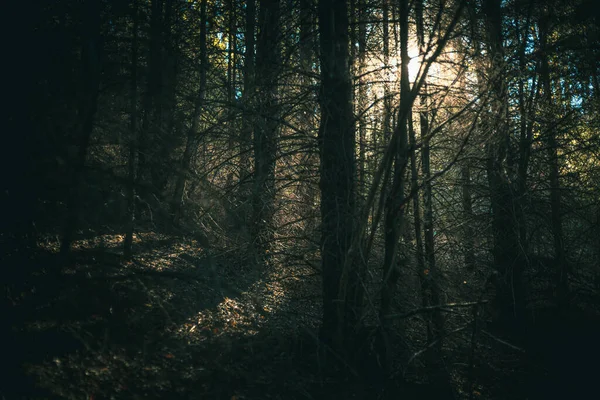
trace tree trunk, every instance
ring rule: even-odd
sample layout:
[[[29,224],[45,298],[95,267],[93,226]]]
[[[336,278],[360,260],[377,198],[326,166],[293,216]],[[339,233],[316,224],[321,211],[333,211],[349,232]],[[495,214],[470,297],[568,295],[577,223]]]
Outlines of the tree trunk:
[[[236,98],[237,55],[237,16],[236,9],[237,1],[229,0],[227,3],[228,28],[227,61],[227,90],[226,88],[227,97],[228,117],[226,122],[228,135],[227,150],[227,154],[232,154],[239,145],[240,139],[240,133],[236,121],[237,117]],[[230,168],[227,174],[226,187],[232,187],[235,172],[234,168]]]
[[[408,0],[401,0],[399,7],[400,29],[401,64],[401,81],[400,104],[396,128],[398,139],[396,143],[392,184],[385,203],[384,228],[384,243],[385,247],[384,254],[382,290],[380,311],[381,331],[384,339],[383,354],[380,354],[386,372],[390,372],[391,364],[390,356],[392,352],[391,345],[387,339],[389,326],[386,316],[392,313],[392,302],[394,298],[399,274],[398,270],[403,266],[397,265],[398,259],[398,242],[405,225],[405,219],[404,212],[406,207],[405,200],[405,171],[408,160],[408,128],[407,123],[412,105],[410,90],[408,67],[410,60],[408,53],[408,41],[409,33],[408,24],[409,4]]]
[[[367,131],[367,127],[365,115],[363,113],[367,106],[367,81],[364,75],[366,71],[366,4],[364,0],[358,0],[357,8],[358,12],[358,73],[359,77],[358,84],[357,107],[359,114],[358,118],[359,140],[358,175],[358,194],[361,199],[366,191],[367,183],[366,171]]]
[[[497,312],[497,325],[507,329],[514,334],[521,335],[525,313],[525,300],[522,278],[524,257],[519,245],[519,232],[517,222],[517,216],[514,212],[515,207],[510,167],[505,163],[509,150],[509,131],[508,100],[503,43],[501,4],[501,0],[491,0],[485,3],[484,10],[487,24],[488,44],[491,66],[490,70],[492,99],[492,113],[488,119],[494,133],[487,146],[487,169],[492,215],[492,229],[494,241],[493,257],[497,275],[495,279],[496,296],[495,305]]]
[[[177,81],[177,68],[178,64],[177,37],[173,29],[177,9],[174,1],[163,1],[163,12],[160,26],[159,26],[161,42],[158,46],[160,57],[160,67],[159,95],[155,98],[157,107],[155,117],[154,146],[159,149],[155,154],[150,165],[151,169],[152,185],[157,195],[162,198],[165,194],[165,190],[168,184],[172,171],[171,156],[177,141],[176,123],[175,112]]]
[[[315,126],[317,117],[315,110],[315,104],[318,93],[314,90],[315,82],[313,75],[313,66],[315,62],[316,16],[310,0],[300,0],[300,38],[299,45],[300,79],[304,100],[300,110],[301,129],[305,131],[311,147],[316,144]],[[307,237],[312,239],[316,234],[317,217],[315,206],[319,195],[318,188],[314,180],[314,173],[315,167],[318,163],[318,153],[311,151],[305,159],[306,175],[301,181],[302,200],[304,207],[302,212],[306,219],[305,230]]]
[[[79,129],[77,155],[71,166],[70,188],[67,203],[67,215],[60,250],[61,256],[66,262],[70,257],[70,251],[77,225],[80,208],[80,194],[83,172],[87,156],[89,144],[93,129],[98,100],[101,68],[100,15],[100,0],[88,0],[89,5],[85,7],[86,13],[83,23],[83,30],[81,64],[81,95],[78,112],[79,119],[78,124]]]
[[[137,112],[137,95],[138,41],[138,4],[137,0],[133,0],[133,17],[131,57],[130,94],[130,135],[129,142],[128,175],[127,199],[128,205],[127,224],[124,242],[124,259],[131,260],[133,253],[132,248],[135,223],[135,195],[136,173],[137,135],[137,121],[138,117]]]
[[[356,167],[354,125],[352,101],[352,82],[349,66],[347,1],[343,0],[320,0],[319,5],[319,13],[321,76],[321,123],[319,133],[321,168],[320,174],[322,234],[323,312],[321,335],[323,341],[337,350],[342,351],[353,342],[354,328],[361,310],[354,308],[354,302],[348,302],[346,298],[357,299],[349,293],[357,288],[357,276],[353,261],[346,259],[353,239],[355,211],[355,173]]]
[[[257,261],[263,260],[273,236],[272,229],[272,220],[274,211],[275,189],[275,171],[277,144],[277,137],[279,126],[278,118],[279,110],[277,95],[280,64],[280,34],[279,30],[280,18],[280,0],[261,0],[260,4],[256,67],[257,71],[257,85],[261,93],[257,121],[254,131],[254,155],[255,159],[254,178],[253,209],[252,240]]]
[[[255,50],[256,0],[248,0],[246,5],[245,26],[245,43],[244,66],[243,73],[244,77],[243,86],[243,109],[242,126],[240,138],[240,182],[243,187],[242,191],[246,196],[245,189],[250,173],[250,155],[252,138],[254,126],[253,123],[252,111],[254,103],[255,71]]]
[[[156,170],[155,163],[159,161],[154,153],[159,148],[157,141],[160,136],[159,132],[161,124],[161,97],[164,86],[163,81],[163,0],[151,0],[150,30],[150,41],[147,59],[147,66],[146,89],[143,97],[141,125],[138,135],[138,156],[137,179],[146,189],[139,195],[146,201],[151,198],[151,195],[157,192],[157,188],[152,186]],[[137,213],[141,212],[138,207]]]
[[[411,180],[411,192],[413,195],[413,220],[416,244],[416,257],[419,279],[421,284],[422,304],[424,308],[432,305],[431,296],[431,292],[428,278],[429,272],[426,265],[423,240],[423,226],[421,216],[421,212],[420,197],[418,193],[419,185],[419,180],[418,167],[416,153],[416,140],[411,116],[409,119],[409,134],[410,156]],[[428,318],[427,323],[427,341],[429,344],[434,336],[431,322]]]
[[[525,210],[528,195],[527,190],[527,178],[533,134],[533,123],[530,118],[531,112],[531,108],[534,103],[534,96],[536,91],[532,90],[530,96],[526,98],[525,87],[525,78],[527,75],[527,64],[526,53],[529,33],[531,28],[530,23],[531,14],[534,3],[532,2],[528,7],[526,23],[524,27],[520,28],[519,19],[515,20],[519,44],[518,50],[519,70],[523,78],[519,79],[518,88],[518,106],[520,118],[519,131],[519,158],[517,176],[517,191],[515,195],[517,200],[517,205],[516,212],[518,213],[520,246],[524,254],[528,254],[528,250],[527,229],[525,215]],[[517,13],[520,14],[520,4],[517,2]],[[534,80],[533,87],[537,86]]]
[[[172,202],[171,207],[171,212],[174,222],[177,224],[181,215],[181,210],[187,177],[188,176],[192,158],[196,151],[198,146],[199,138],[198,126],[199,126],[206,93],[208,63],[207,52],[207,0],[202,0],[200,11],[200,35],[199,39],[200,49],[200,79],[193,112],[191,124],[187,136],[186,146],[181,161]]]
[[[465,221],[464,226],[464,259],[466,268],[470,271],[474,270],[476,266],[475,259],[475,254],[474,231],[472,226],[473,220],[473,215],[472,196],[471,189],[472,185],[471,178],[471,168],[467,161],[464,165],[461,166],[461,173],[462,205],[463,217]]]
[[[424,216],[423,220],[426,267],[424,290],[429,298],[429,305],[442,305],[442,293],[440,287],[442,275],[436,263],[435,250],[433,211],[433,196],[429,137],[429,120],[427,110],[427,87],[423,85],[422,101],[421,105],[423,110],[420,114],[420,121],[422,146],[422,167],[424,183],[423,199],[424,209]],[[431,335],[428,339],[430,344],[436,341],[431,350],[431,355],[430,359],[434,383],[448,393],[452,393],[451,386],[451,379],[444,365],[443,356],[445,321],[444,314],[437,308],[432,313]]]
[[[564,311],[567,305],[568,295],[568,270],[566,256],[564,250],[564,243],[561,210],[561,195],[560,191],[558,147],[556,136],[556,131],[552,119],[553,101],[549,68],[548,43],[547,39],[550,34],[548,26],[549,10],[545,10],[545,14],[540,21],[541,58],[540,75],[543,92],[543,102],[546,111],[544,121],[544,125],[546,132],[549,166],[550,201],[551,211],[551,222],[556,264],[555,278],[556,292],[555,296],[557,304],[560,310]]]
[[[389,82],[387,78],[389,75],[387,68],[389,68],[389,43],[390,39],[389,32],[389,5],[388,0],[384,0],[382,6],[383,19],[382,23],[383,27],[383,56],[385,69],[384,76],[386,77],[384,80],[384,105],[383,130],[384,143],[387,144],[391,135],[392,103],[390,93]]]

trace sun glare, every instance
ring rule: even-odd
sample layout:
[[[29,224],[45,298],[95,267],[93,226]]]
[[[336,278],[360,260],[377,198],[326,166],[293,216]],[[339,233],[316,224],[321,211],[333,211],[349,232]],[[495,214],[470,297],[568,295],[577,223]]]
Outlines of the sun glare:
[[[421,58],[416,47],[410,46],[409,49],[409,53],[410,61],[408,65],[409,75],[409,80],[412,84],[417,77],[421,63]]]

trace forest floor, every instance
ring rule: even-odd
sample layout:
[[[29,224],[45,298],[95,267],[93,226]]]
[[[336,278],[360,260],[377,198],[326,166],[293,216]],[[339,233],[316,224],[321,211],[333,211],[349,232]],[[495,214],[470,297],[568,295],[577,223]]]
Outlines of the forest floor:
[[[135,246],[136,256],[134,262],[123,262],[121,258],[122,237],[118,235],[103,235],[77,241],[73,249],[74,265],[59,275],[52,274],[58,255],[57,243],[48,242],[46,249],[29,260],[36,270],[20,287],[8,295],[12,305],[12,338],[8,341],[13,361],[22,366],[14,371],[7,392],[16,398],[108,399],[112,398],[235,399],[264,399],[313,398],[316,390],[307,391],[307,385],[327,389],[328,383],[320,381],[312,359],[306,360],[304,354],[316,353],[316,326],[319,316],[317,275],[308,266],[299,264],[285,268],[248,268],[249,263],[233,254],[214,254],[215,264],[211,265],[199,244],[191,239],[175,238],[150,232],[137,235]],[[294,296],[303,297],[295,303]]]
[[[124,262],[120,256],[123,237],[116,235],[93,235],[74,244],[74,264],[57,275],[58,250],[56,242],[48,242],[40,252],[28,256],[29,272],[19,285],[13,285],[5,295],[9,302],[10,337],[4,342],[8,351],[5,360],[13,365],[0,388],[3,399],[190,399],[384,399],[382,393],[359,379],[326,376],[319,368],[317,331],[320,315],[318,275],[305,253],[301,261],[274,254],[271,262],[260,268],[232,252],[214,252],[211,259],[195,240],[148,232],[138,234],[135,243],[136,256],[134,262]],[[586,344],[594,340],[594,329],[580,336],[581,346],[570,337],[556,336],[565,343],[556,344],[553,324],[540,338],[540,350],[560,354],[550,362],[541,357],[528,361],[522,350],[483,330],[478,333],[475,358],[469,358],[473,338],[468,311],[461,313],[457,311],[447,325],[448,332],[456,332],[446,340],[448,370],[455,386],[461,389],[470,378],[476,381],[470,396],[460,389],[455,392],[461,397],[475,399],[498,398],[553,398],[553,380],[563,379],[556,371],[581,371],[587,377],[590,369],[576,365],[578,353],[586,351]],[[414,354],[421,354],[424,347],[422,321],[416,320],[408,329]],[[551,362],[567,364],[559,369],[546,368]],[[470,361],[477,364],[469,372]],[[417,367],[413,379],[419,380]],[[427,398],[416,394],[409,398]]]

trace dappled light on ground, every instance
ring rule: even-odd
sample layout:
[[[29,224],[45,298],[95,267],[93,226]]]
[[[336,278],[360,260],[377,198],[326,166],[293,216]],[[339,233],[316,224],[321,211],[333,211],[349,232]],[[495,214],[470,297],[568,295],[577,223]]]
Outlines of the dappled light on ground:
[[[272,384],[272,376],[279,373],[273,363],[287,363],[293,340],[290,334],[301,323],[289,305],[287,296],[295,290],[304,290],[302,297],[319,287],[301,286],[293,268],[286,269],[266,267],[262,272],[246,268],[245,273],[235,272],[225,256],[215,255],[215,265],[206,262],[206,251],[192,240],[171,238],[147,232],[139,234],[135,244],[138,255],[130,262],[122,261],[119,252],[123,237],[119,235],[103,235],[77,241],[74,247],[75,265],[66,268],[62,279],[70,279],[39,298],[44,304],[36,304],[35,290],[23,296],[22,303],[36,310],[16,329],[39,344],[30,348],[31,357],[24,362],[26,374],[33,377],[39,387],[55,396],[70,398],[127,398],[148,397],[189,398],[191,392],[198,398],[228,398],[257,390],[255,386]],[[57,248],[47,241],[48,260],[57,257]]]

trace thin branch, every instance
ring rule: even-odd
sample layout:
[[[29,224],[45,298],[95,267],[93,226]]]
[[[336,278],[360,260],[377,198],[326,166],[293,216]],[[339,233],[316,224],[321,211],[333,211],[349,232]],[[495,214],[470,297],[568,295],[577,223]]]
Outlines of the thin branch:
[[[453,303],[443,304],[431,306],[424,307],[417,309],[404,313],[397,314],[393,314],[385,316],[386,319],[401,319],[410,317],[418,314],[430,312],[438,310],[443,311],[450,311],[447,309],[455,308],[472,307],[470,306],[484,304],[488,303],[487,299],[481,301],[473,302]]]
[[[481,330],[482,333],[496,341],[512,349],[525,354],[525,350],[504,340],[497,337],[487,331],[483,330]]]
[[[454,334],[462,331],[468,328],[469,324],[463,326],[449,332],[445,335],[441,336],[437,338],[426,346],[426,347],[420,350],[413,354],[409,360],[408,360],[406,365],[410,365],[417,357],[424,353],[428,350],[435,346],[439,341],[450,336]],[[407,368],[404,368],[404,371],[407,371]]]

